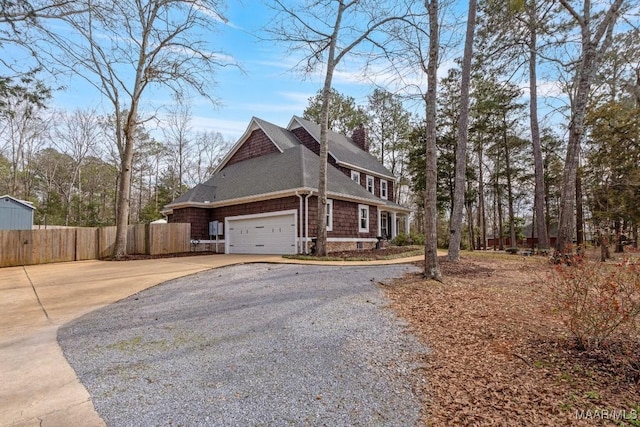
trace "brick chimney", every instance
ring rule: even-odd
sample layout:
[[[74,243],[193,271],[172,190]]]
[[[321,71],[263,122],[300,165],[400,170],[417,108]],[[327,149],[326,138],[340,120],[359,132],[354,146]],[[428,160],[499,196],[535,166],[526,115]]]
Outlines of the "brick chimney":
[[[369,152],[369,143],[368,138],[367,131],[362,123],[352,132],[352,139],[354,143],[364,151]]]

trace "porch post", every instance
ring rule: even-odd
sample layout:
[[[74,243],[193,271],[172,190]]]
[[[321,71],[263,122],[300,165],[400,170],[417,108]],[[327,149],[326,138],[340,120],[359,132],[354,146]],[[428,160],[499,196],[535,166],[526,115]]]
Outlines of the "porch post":
[[[377,213],[377,236],[381,236],[381,218],[382,212],[380,208],[378,206]]]
[[[391,235],[392,239],[396,237],[397,235],[396,213],[397,212],[391,212]]]
[[[405,219],[405,226],[406,234],[409,235],[410,233],[410,214],[406,214]]]

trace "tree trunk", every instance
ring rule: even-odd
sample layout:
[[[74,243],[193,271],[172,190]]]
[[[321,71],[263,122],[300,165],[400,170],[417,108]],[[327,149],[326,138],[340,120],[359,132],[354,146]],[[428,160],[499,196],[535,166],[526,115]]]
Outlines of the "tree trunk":
[[[124,148],[121,154],[121,167],[117,200],[116,233],[116,237],[114,251],[114,257],[117,259],[127,256],[127,233],[129,221],[130,201],[130,192],[132,177],[132,168],[136,122],[136,112],[137,108],[134,105],[127,117],[123,132]]]
[[[486,250],[486,230],[485,209],[485,205],[483,175],[483,164],[482,160],[483,154],[483,149],[482,144],[478,144],[477,154],[478,156],[478,204],[477,221],[479,229],[478,232],[478,249],[482,249]]]
[[[496,189],[497,199],[497,209],[498,219],[499,241],[499,249],[504,251],[504,233],[503,214],[502,197],[502,193],[498,185]]]
[[[327,174],[328,138],[329,100],[331,85],[331,78],[328,71],[323,90],[323,102],[321,114],[322,118],[320,140],[320,151],[318,191],[317,228],[316,254],[319,256],[327,256],[327,250],[326,209],[327,199],[326,195],[327,189]]]
[[[600,260],[601,262],[605,262],[606,260],[610,258],[609,245],[609,241],[608,234],[607,234],[603,231],[600,238],[601,253]]]
[[[474,39],[477,4],[476,0],[470,0],[469,5],[462,70],[461,83],[460,114],[458,122],[458,131],[456,153],[456,165],[455,184],[453,204],[451,219],[449,248],[448,249],[448,260],[455,262],[459,262],[460,258],[460,246],[462,234],[462,222],[464,202],[466,178],[466,155],[468,136],[469,104],[469,93],[471,70],[471,63],[473,52],[473,43]]]
[[[582,177],[582,173],[581,168],[579,168],[576,177],[576,243],[579,248],[583,246],[584,242],[584,217],[583,210]]]
[[[529,17],[529,30],[530,34],[529,45],[529,77],[530,99],[530,122],[534,160],[535,185],[534,196],[534,211],[535,222],[532,228],[535,229],[538,237],[538,249],[544,251],[549,250],[549,242],[544,212],[545,187],[544,182],[544,171],[538,117],[537,94],[537,18],[536,1],[527,2]]]
[[[580,26],[582,53],[580,63],[577,68],[577,74],[575,78],[576,88],[572,102],[571,117],[569,127],[569,137],[562,180],[558,233],[556,248],[556,253],[564,253],[572,241],[575,223],[576,177],[578,169],[580,148],[584,131],[585,116],[592,81],[598,68],[598,60],[604,54],[611,43],[613,27],[617,19],[619,10],[624,0],[615,0],[596,29],[594,37],[592,37],[592,19],[590,7],[590,1],[585,0],[584,17],[578,15],[567,0],[559,0],[563,7],[569,11]]]
[[[497,186],[494,186],[493,199],[493,228],[492,226],[493,232],[493,249],[495,252],[498,248],[498,237],[496,233],[497,225]]]
[[[436,142],[437,86],[437,72],[439,52],[439,43],[438,0],[432,0],[427,3],[429,18],[430,31],[429,56],[427,70],[427,92],[425,100],[426,104],[426,134],[425,205],[425,261],[424,274],[425,278],[441,281],[442,278],[437,256],[437,150]]]
[[[336,57],[336,46],[341,23],[342,16],[346,6],[341,2],[339,6],[329,45],[326,69],[325,79],[322,91],[321,121],[320,126],[320,141],[318,185],[317,231],[316,254],[319,256],[326,256],[327,252],[326,208],[327,200],[327,171],[328,149],[328,136],[330,103],[331,87],[334,70],[337,62]],[[367,219],[371,222],[371,218]]]
[[[536,220],[536,209],[534,205],[534,209],[532,214],[533,216],[532,226],[531,233],[531,243],[530,248],[532,251],[532,253],[535,253],[535,234],[536,226],[535,228]]]
[[[622,244],[622,238],[621,223],[619,219],[614,222],[615,238],[616,241],[615,246],[614,252],[617,253],[622,253],[624,252],[624,248]]]
[[[511,163],[510,153],[507,132],[507,128],[506,117],[504,117],[503,126],[504,124],[503,132],[503,136],[505,147],[505,162],[507,186],[508,209],[510,232],[510,248],[518,248],[517,236],[515,226],[515,222],[514,201],[512,183],[510,163]]]
[[[117,201],[116,232],[116,236],[114,252],[114,257],[117,259],[127,256],[127,232],[129,220],[130,202],[130,191],[132,155],[129,155],[128,158],[123,158],[121,162],[121,176],[119,182]],[[132,144],[126,144],[129,146]]]
[[[561,254],[568,249],[568,245],[572,243],[575,227],[575,216],[576,184],[579,154],[582,137],[584,130],[584,121],[588,92],[588,83],[586,80],[580,83],[583,88],[578,90],[575,103],[580,105],[574,106],[572,113],[572,118],[569,131],[569,139],[563,172],[560,205],[558,232],[556,251]]]
[[[549,187],[545,182],[544,206],[544,210],[545,218],[544,216],[545,223],[545,227],[547,236],[549,236],[550,230],[551,219],[550,202],[550,196],[551,198]],[[551,237],[549,237],[549,247],[551,247]]]
[[[468,220],[468,228],[469,246],[469,250],[473,251],[475,249],[474,236],[474,227],[475,225],[473,219],[473,210],[472,212],[473,205],[473,201],[469,199],[466,203],[467,216]]]

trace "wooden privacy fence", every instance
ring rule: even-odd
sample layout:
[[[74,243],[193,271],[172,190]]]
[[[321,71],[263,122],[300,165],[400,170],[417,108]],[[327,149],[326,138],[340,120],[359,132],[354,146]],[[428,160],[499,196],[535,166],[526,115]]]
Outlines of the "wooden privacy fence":
[[[25,265],[106,258],[112,255],[115,246],[116,226],[96,228],[75,228],[40,230],[0,230],[0,267]],[[170,224],[151,224],[129,225],[128,230],[128,236],[127,253],[154,255],[186,252],[190,251],[190,223],[172,223]]]

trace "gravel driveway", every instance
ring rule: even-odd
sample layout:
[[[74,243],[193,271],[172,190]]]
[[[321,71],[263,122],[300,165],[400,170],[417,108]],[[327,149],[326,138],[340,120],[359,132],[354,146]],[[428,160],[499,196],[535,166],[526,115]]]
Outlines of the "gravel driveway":
[[[413,391],[422,386],[416,357],[428,351],[385,306],[387,302],[376,284],[415,270],[412,266],[338,267],[254,264],[221,268],[167,282],[85,316],[61,328],[57,337],[66,357],[91,395],[96,409],[109,426],[325,426],[410,426],[418,423],[422,402]]]

